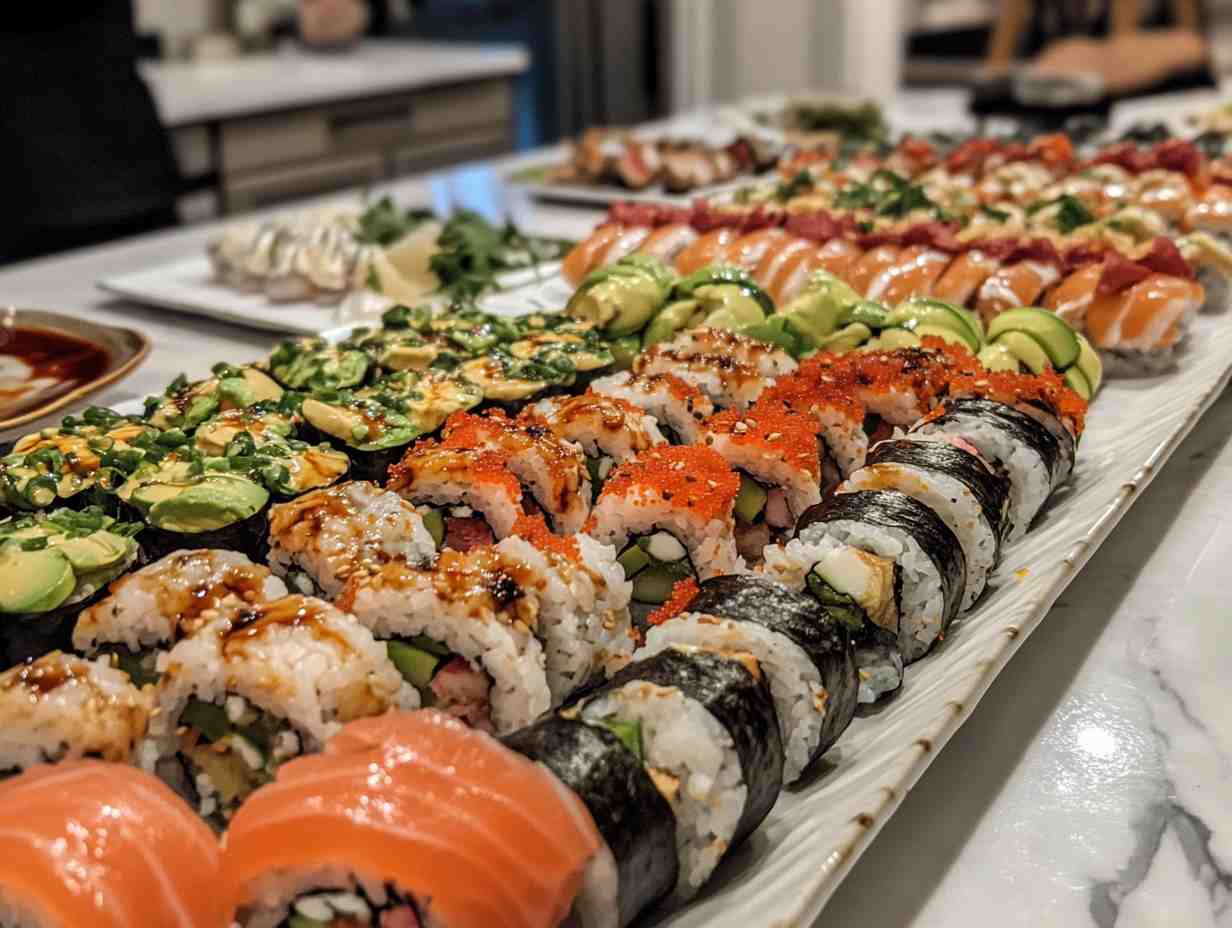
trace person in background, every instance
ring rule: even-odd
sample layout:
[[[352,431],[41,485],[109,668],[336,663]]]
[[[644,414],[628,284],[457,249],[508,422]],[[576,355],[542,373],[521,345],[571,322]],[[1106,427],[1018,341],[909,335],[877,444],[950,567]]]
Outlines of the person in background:
[[[179,177],[168,137],[161,124],[151,95],[136,70],[137,44],[131,0],[96,0],[92,2],[17,4],[7,11],[5,28],[0,33],[0,202],[5,206],[5,221],[0,224],[0,264],[175,225]]]

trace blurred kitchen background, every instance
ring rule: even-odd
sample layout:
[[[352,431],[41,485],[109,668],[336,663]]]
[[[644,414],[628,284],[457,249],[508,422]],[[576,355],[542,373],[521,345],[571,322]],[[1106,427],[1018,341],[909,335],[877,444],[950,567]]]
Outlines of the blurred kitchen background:
[[[593,125],[631,124],[757,94],[824,89],[883,99],[902,87],[967,86],[983,73],[991,32],[1010,4],[1044,10],[1100,4],[977,0],[434,0],[102,0],[23,11],[0,38],[0,157],[10,162],[0,192],[21,221],[0,236],[0,263],[177,223],[188,223],[554,142]],[[1232,1],[1163,3],[1137,3],[1143,23],[1167,9],[1196,10],[1215,76],[1232,66]]]

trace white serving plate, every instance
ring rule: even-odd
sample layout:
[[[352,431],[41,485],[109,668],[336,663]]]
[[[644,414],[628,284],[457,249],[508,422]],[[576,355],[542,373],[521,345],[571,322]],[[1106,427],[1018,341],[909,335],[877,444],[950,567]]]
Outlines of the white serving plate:
[[[313,335],[344,324],[373,324],[378,320],[354,315],[353,303],[345,301],[337,305],[322,305],[311,302],[273,303],[263,293],[247,293],[220,283],[215,277],[208,257],[203,254],[140,271],[112,276],[99,281],[99,286],[106,291],[145,304],[169,310],[203,316],[262,330],[292,335]],[[559,266],[558,262],[546,262],[536,268],[513,271],[500,277],[501,285],[510,290],[540,283],[554,275]],[[508,293],[501,292],[490,295],[497,305],[508,303]]]

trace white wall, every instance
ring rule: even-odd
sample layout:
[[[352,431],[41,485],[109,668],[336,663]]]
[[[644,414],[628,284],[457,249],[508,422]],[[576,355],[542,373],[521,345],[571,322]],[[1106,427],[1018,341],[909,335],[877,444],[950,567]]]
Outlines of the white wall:
[[[140,31],[160,33],[163,38],[165,54],[180,55],[184,43],[193,36],[223,26],[226,18],[226,0],[136,0],[135,6],[137,27]]]

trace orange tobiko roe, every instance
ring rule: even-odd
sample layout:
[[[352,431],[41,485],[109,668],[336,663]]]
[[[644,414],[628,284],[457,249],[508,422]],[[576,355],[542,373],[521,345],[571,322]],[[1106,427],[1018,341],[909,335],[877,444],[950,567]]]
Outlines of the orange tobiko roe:
[[[781,459],[796,469],[817,477],[820,473],[820,447],[813,421],[804,415],[794,412],[782,404],[773,401],[757,403],[747,411],[732,409],[718,413],[705,422],[707,445],[713,444],[713,434],[727,435],[733,444],[758,446],[768,456]]]
[[[681,614],[699,593],[700,589],[695,578],[690,577],[676,582],[667,600],[647,616],[647,622],[651,625],[660,625]]]
[[[559,555],[573,561],[580,561],[581,557],[576,537],[557,535],[552,533],[541,513],[522,514],[514,524],[511,534],[527,541],[543,552]]]
[[[501,486],[509,498],[520,499],[522,495],[521,485],[506,465],[504,458],[494,452],[481,449],[461,448],[446,448],[434,440],[428,439],[418,442],[407,451],[401,460],[389,467],[387,489],[396,492],[412,485],[417,471],[439,475],[452,471],[469,483]]]
[[[666,502],[670,502],[675,507],[691,510],[704,520],[729,517],[740,486],[739,478],[718,453],[705,446],[659,446],[640,453],[637,457],[616,467],[604,484],[601,497],[627,495],[645,489],[653,489]]]
[[[1039,374],[1028,374],[1009,372],[982,371],[953,378],[950,385],[950,396],[978,396],[1012,405],[1019,402],[1040,404],[1053,411],[1071,430],[1076,438],[1083,433],[1088,402],[1066,385],[1060,375],[1050,368]]]
[[[583,457],[577,447],[560,439],[548,427],[540,423],[513,420],[500,409],[492,409],[481,415],[464,412],[456,412],[449,416],[442,428],[442,447],[458,449],[485,449],[503,454],[517,453],[533,447],[540,453],[545,464],[556,475],[583,467]]]
[[[794,412],[812,416],[818,410],[829,410],[838,413],[855,425],[861,424],[865,417],[865,408],[853,394],[849,385],[844,385],[839,377],[819,367],[814,367],[808,372],[801,371],[779,379],[760,396],[758,404],[778,402]]]

